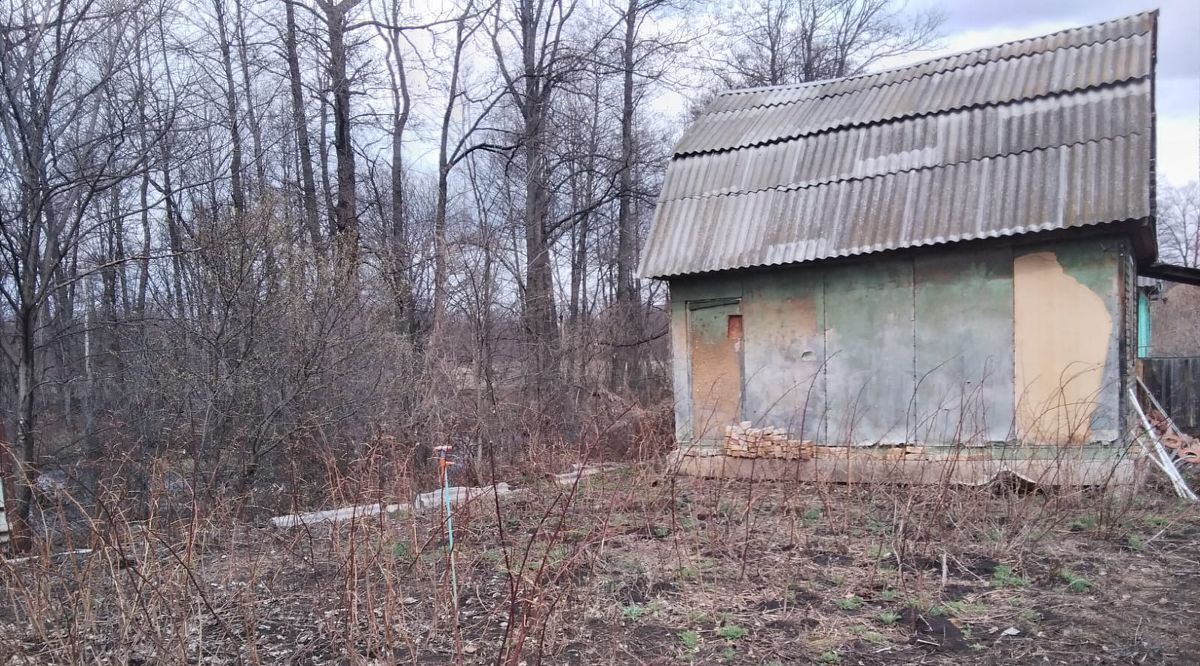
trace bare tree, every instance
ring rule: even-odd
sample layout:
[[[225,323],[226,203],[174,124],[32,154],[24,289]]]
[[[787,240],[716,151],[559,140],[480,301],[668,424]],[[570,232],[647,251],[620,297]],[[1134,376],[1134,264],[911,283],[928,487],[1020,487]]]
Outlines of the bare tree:
[[[15,316],[15,342],[4,341],[5,357],[16,367],[16,432],[12,515],[23,524],[28,520],[33,495],[29,479],[38,458],[38,389],[43,379],[37,351],[45,344],[44,315],[67,315],[72,302],[68,287],[84,275],[109,269],[108,265],[65,271],[89,232],[94,203],[100,195],[141,170],[154,142],[145,137],[158,134],[170,119],[156,119],[152,131],[143,134],[137,122],[115,117],[107,105],[123,74],[136,69],[125,28],[130,17],[126,11],[98,11],[93,2],[48,2],[9,6],[0,35],[0,128],[4,140],[0,160],[7,184],[0,195],[0,260],[4,263],[0,294]],[[112,262],[123,263],[129,257],[117,256]]]
[[[14,447],[13,516],[27,516],[37,501],[27,482],[38,466],[103,473],[122,465],[122,479],[137,477],[152,459],[188,475],[193,486],[248,499],[266,481],[307,488],[303,460],[355,461],[372,437],[469,431],[520,448],[527,419],[566,434],[569,407],[583,409],[606,382],[619,392],[661,396],[659,364],[647,362],[645,316],[663,296],[634,279],[637,251],[672,133],[648,103],[662,89],[664,0],[616,0],[597,5],[566,0],[457,0],[435,11],[398,0],[209,0],[183,5],[162,0],[10,0],[0,13],[0,322],[0,394]]]
[[[1193,181],[1185,185],[1177,187],[1160,182],[1157,189],[1158,197],[1158,236],[1161,260],[1178,265],[1190,267],[1200,267],[1200,182]]]
[[[727,47],[718,57],[714,73],[726,87],[751,87],[802,83],[817,80],[857,75],[890,58],[928,49],[935,44],[943,18],[937,11],[911,12],[898,0],[741,0],[724,21]]]
[[[321,245],[322,239],[318,218],[318,209],[306,110],[303,89],[303,81],[300,69],[296,19],[293,2],[287,0],[284,4],[286,19],[284,33],[285,55],[288,71],[288,79],[296,138],[304,219],[313,247],[318,249]]]
[[[568,217],[551,220],[552,197],[549,123],[553,102],[593,46],[571,44],[567,32],[578,5],[572,0],[516,0],[509,11],[502,5],[494,12],[490,36],[506,98],[517,117],[515,134],[522,168],[524,253],[523,318],[530,367],[528,371],[529,383],[539,402],[561,374],[557,365],[560,336],[554,295],[552,249],[554,235]]]
[[[237,93],[233,70],[232,45],[228,33],[228,22],[224,0],[212,0],[217,41],[222,69],[227,119],[229,129],[231,150],[230,157],[231,196],[234,210],[238,213],[245,211],[245,191],[243,181],[243,153],[240,129],[241,110],[237,101]]]
[[[341,0],[337,2],[317,0],[317,4],[325,18],[329,50],[327,68],[333,99],[334,147],[336,158],[336,177],[337,187],[332,234],[335,246],[339,273],[343,277],[353,274],[357,267],[359,236],[356,188],[355,152],[352,137],[351,102],[351,84],[348,72],[348,51],[346,41],[348,29],[348,14],[362,0]]]
[[[389,58],[388,69],[392,97],[390,199],[390,225],[391,281],[400,318],[405,323],[404,328],[412,335],[418,330],[412,286],[412,254],[410,250],[405,199],[404,158],[404,139],[412,109],[412,96],[410,90],[408,70],[405,54],[407,46],[402,25],[401,3],[397,0],[391,0],[385,17],[386,23],[375,26],[384,39]]]
[[[638,165],[638,152],[635,143],[635,113],[643,95],[634,82],[640,77],[650,79],[657,73],[648,64],[657,53],[670,48],[669,41],[660,36],[653,39],[643,39],[644,22],[653,14],[671,6],[666,0],[628,0],[620,13],[621,38],[620,43],[621,104],[620,117],[620,175],[617,238],[616,309],[619,317],[628,324],[618,329],[626,333],[614,347],[610,384],[615,388],[623,386],[638,387],[641,383],[641,371],[639,355],[636,345],[644,338],[645,330],[640,293],[634,281],[634,272],[637,260],[638,218],[639,183],[635,170]]]

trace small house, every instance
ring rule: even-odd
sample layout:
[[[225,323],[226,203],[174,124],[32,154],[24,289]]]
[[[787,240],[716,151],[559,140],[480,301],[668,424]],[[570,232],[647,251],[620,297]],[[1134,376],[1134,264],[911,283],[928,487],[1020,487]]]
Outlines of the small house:
[[[845,79],[727,92],[714,98],[680,138],[668,167],[639,273],[669,282],[676,428],[683,471],[701,474],[766,475],[843,480],[879,477],[984,482],[1004,470],[1047,483],[1096,483],[1132,473],[1131,434],[1138,426],[1131,398],[1137,349],[1137,277],[1162,271],[1156,246],[1154,89],[1156,13],[1143,14]]]

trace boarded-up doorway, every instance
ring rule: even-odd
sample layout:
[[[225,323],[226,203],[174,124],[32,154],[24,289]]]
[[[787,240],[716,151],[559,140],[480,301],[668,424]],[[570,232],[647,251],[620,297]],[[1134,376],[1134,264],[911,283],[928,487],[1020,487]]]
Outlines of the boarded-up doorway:
[[[693,415],[692,434],[694,441],[715,445],[720,442],[726,426],[740,421],[742,394],[742,376],[743,330],[739,299],[724,299],[688,302],[689,350]]]

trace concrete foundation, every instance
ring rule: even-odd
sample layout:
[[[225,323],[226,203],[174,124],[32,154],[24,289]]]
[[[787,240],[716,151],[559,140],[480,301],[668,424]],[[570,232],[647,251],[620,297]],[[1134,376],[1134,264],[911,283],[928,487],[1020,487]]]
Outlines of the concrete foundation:
[[[681,474],[697,477],[840,483],[880,482],[923,485],[944,484],[976,486],[985,485],[1005,474],[1011,474],[1029,483],[1042,487],[1066,486],[1137,487],[1148,468],[1143,459],[1132,455],[1097,457],[1084,454],[1059,451],[1057,456],[1044,458],[1007,458],[965,449],[956,454],[928,455],[921,459],[905,459],[893,455],[894,447],[867,449],[860,447],[831,448],[812,458],[801,460],[739,458],[725,455],[716,449],[698,447],[676,451],[670,462]]]

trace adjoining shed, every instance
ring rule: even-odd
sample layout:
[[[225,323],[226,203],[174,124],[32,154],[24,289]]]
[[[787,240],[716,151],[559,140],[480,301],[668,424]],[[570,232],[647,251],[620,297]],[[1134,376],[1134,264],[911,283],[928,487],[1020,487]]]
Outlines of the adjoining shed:
[[[1129,396],[1137,349],[1137,274],[1158,270],[1154,206],[1154,79],[1157,12],[1143,14],[862,76],[806,84],[727,92],[715,98],[680,138],[668,169],[640,269],[642,277],[667,280],[670,286],[676,425],[685,472],[848,478],[884,474],[917,480],[948,473],[958,480],[984,481],[1003,469],[1051,483],[1090,483],[1131,473],[1131,434],[1137,425]]]

